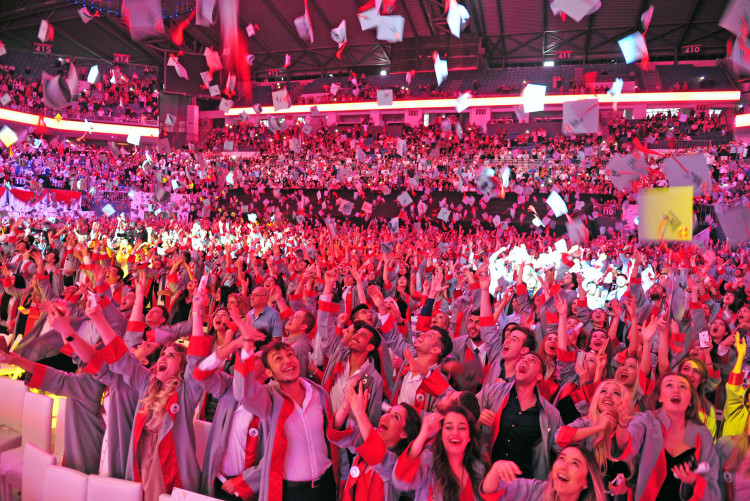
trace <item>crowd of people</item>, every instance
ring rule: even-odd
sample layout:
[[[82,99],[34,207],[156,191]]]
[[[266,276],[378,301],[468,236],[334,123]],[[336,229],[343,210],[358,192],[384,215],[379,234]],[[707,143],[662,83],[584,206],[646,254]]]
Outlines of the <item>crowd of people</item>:
[[[88,118],[93,119],[105,117],[133,121],[156,120],[160,117],[158,112],[159,92],[155,74],[147,75],[142,78],[135,73],[125,76],[118,68],[117,71],[102,75],[94,85],[81,89],[78,95],[74,96],[70,107],[60,112],[66,116],[74,114],[76,119]],[[7,104],[3,102],[2,107],[35,113],[45,113],[41,78],[32,78],[26,74],[20,74],[16,67],[11,65],[1,65],[0,70],[0,96],[7,96],[11,99]],[[81,80],[85,83],[85,76]]]
[[[78,470],[141,482],[146,501],[178,487],[222,499],[333,501],[526,499],[599,501],[746,499],[750,493],[750,357],[746,352],[750,315],[745,281],[750,279],[750,248],[713,240],[691,244],[639,244],[634,231],[555,237],[548,231],[522,233],[513,225],[458,228],[403,211],[392,221],[370,220],[363,225],[315,217],[300,197],[294,214],[282,213],[280,205],[253,220],[240,218],[241,192],[278,200],[282,190],[318,189],[318,203],[340,190],[411,193],[458,192],[484,200],[515,191],[520,205],[538,195],[608,194],[620,207],[642,188],[667,185],[658,154],[648,159],[650,172],[623,193],[614,187],[606,165],[613,154],[637,152],[635,138],[647,146],[680,130],[726,130],[726,116],[661,115],[640,121],[612,120],[606,132],[568,137],[532,128],[520,135],[494,134],[447,119],[405,130],[399,139],[368,123],[345,128],[234,124],[214,131],[205,144],[183,148],[129,148],[78,141],[23,140],[9,149],[0,147],[0,172],[5,183],[33,188],[63,187],[81,191],[100,207],[109,192],[146,191],[162,201],[165,193],[192,195],[190,219],[63,215],[53,222],[37,215],[12,213],[2,219],[0,242],[0,333],[11,348],[0,361],[22,368],[28,386],[67,398],[64,465]],[[685,150],[705,156],[714,180],[712,190],[695,194],[701,205],[747,206],[747,144],[730,140],[722,145]],[[195,419],[211,426],[201,464],[196,454]],[[227,141],[256,155],[243,159],[223,150]],[[33,83],[14,94],[33,100]],[[484,192],[487,177],[496,179],[491,196]],[[121,92],[109,89],[108,102]]]
[[[67,407],[65,466],[140,482],[149,501],[176,486],[224,499],[349,499],[558,499],[742,499],[748,488],[748,407],[746,339],[750,321],[745,285],[749,250],[715,242],[706,246],[639,245],[626,235],[601,236],[557,251],[554,237],[499,229],[472,233],[404,223],[399,227],[278,223],[262,225],[214,220],[143,223],[129,229],[104,218],[51,224],[20,217],[4,225],[0,327],[14,349],[0,358],[25,370],[28,386],[67,397],[81,404]],[[203,464],[196,459],[193,419],[211,422]]]

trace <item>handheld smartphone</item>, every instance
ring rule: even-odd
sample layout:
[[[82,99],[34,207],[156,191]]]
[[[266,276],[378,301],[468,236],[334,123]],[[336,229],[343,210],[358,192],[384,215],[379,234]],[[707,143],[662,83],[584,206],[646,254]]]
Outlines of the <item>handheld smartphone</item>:
[[[711,338],[708,332],[709,331],[702,331],[699,333],[699,337],[700,347],[703,349],[712,347],[712,343]]]
[[[368,389],[369,389],[372,384],[373,380],[372,376],[368,374],[364,374],[360,379],[362,390],[364,392]],[[360,384],[357,384],[356,389],[359,394],[359,392]]]

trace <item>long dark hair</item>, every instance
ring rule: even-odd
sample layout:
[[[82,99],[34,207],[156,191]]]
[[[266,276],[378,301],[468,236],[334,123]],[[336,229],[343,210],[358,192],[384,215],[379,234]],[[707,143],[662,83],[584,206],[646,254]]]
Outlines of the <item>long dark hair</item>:
[[[480,497],[479,490],[483,477],[484,468],[476,468],[477,463],[483,464],[480,447],[481,436],[475,419],[472,413],[462,406],[451,406],[443,414],[456,413],[465,417],[469,426],[470,440],[464,453],[462,463],[470,478],[475,497]],[[432,446],[434,461],[433,467],[436,487],[438,487],[444,500],[460,500],[463,487],[451,468],[443,443],[441,430],[440,436],[436,437]]]
[[[402,403],[400,404],[406,411],[406,415],[404,429],[406,436],[406,438],[400,440],[396,445],[391,448],[391,451],[398,455],[400,455],[406,448],[418,435],[421,428],[421,417],[418,411],[410,405],[406,403]]]

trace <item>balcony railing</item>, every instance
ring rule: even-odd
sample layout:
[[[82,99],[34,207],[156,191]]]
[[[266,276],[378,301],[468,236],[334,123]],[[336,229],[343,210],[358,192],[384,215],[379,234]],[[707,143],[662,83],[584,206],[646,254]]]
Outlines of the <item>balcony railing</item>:
[[[63,119],[76,120],[82,121],[87,120],[91,122],[134,125],[154,127],[158,127],[158,120],[142,118],[116,117],[100,116],[95,113],[86,113],[70,112],[51,110],[47,109],[41,110],[23,106],[6,107],[11,110],[23,112],[36,115],[43,113],[45,117],[54,118],[59,112]]]

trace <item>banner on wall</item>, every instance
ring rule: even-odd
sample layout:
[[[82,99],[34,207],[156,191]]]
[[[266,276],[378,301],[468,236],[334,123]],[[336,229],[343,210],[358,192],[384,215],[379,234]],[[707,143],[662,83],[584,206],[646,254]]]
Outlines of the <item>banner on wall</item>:
[[[44,189],[33,191],[4,186],[0,188],[0,205],[6,210],[18,212],[33,212],[55,214],[70,211],[81,211],[82,195],[84,193],[75,191],[51,189]]]

